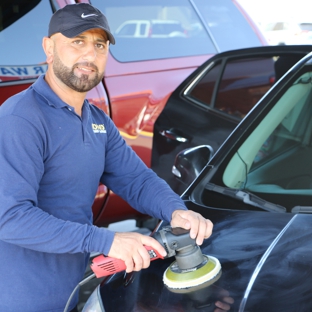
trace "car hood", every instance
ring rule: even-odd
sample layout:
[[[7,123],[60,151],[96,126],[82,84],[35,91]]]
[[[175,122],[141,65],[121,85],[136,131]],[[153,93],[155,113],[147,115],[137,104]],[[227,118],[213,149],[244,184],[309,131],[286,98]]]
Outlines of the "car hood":
[[[128,275],[117,274],[107,283],[103,283],[101,287],[101,295],[106,312],[115,311],[207,311],[213,311],[215,302],[225,296],[231,297],[234,301],[231,307],[231,311],[312,311],[312,293],[309,286],[312,275],[312,242],[311,238],[312,230],[312,216],[278,213],[224,210],[202,207],[189,202],[188,206],[214,221],[214,233],[201,247],[203,254],[213,256],[219,259],[222,267],[222,275],[212,286],[174,292],[167,289],[162,280],[163,273],[175,259],[171,258],[163,260],[153,261],[148,269]]]

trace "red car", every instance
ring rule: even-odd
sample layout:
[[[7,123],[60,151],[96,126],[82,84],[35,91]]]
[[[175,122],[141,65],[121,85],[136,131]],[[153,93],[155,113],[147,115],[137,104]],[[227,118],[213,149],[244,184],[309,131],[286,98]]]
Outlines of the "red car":
[[[104,110],[113,120],[126,141],[150,168],[151,162],[151,153],[154,123],[161,112],[173,90],[192,72],[205,61],[216,53],[231,49],[267,45],[263,35],[235,0],[196,0],[192,1],[186,0],[133,0],[127,4],[121,0],[95,0],[91,1],[57,0],[46,1],[32,0],[20,0],[13,2],[5,2],[0,4],[2,15],[0,22],[0,104],[12,95],[28,87],[38,76],[46,71],[45,56],[41,45],[42,37],[47,35],[49,20],[54,11],[68,4],[78,2],[90,2],[106,15],[117,44],[110,47],[110,53],[103,82],[88,93],[89,101]],[[101,227],[111,223],[129,218],[144,222],[148,217],[138,213],[121,199],[103,185],[99,185],[98,191],[93,205],[94,223]]]

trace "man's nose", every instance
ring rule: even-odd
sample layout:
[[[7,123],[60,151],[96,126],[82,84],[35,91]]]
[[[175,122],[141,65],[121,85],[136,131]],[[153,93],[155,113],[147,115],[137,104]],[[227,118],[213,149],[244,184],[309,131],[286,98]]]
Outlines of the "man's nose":
[[[90,61],[95,60],[97,56],[95,45],[93,43],[90,43],[86,44],[86,45],[84,49],[83,55],[83,59]]]

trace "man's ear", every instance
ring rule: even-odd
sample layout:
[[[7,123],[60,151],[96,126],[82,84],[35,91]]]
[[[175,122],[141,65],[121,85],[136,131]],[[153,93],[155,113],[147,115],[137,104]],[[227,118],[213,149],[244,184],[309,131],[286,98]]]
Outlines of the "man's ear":
[[[44,37],[42,42],[42,46],[44,51],[46,55],[46,62],[49,64],[53,62],[53,58],[54,52],[53,54],[54,48],[54,43],[53,39],[52,39],[48,37]]]

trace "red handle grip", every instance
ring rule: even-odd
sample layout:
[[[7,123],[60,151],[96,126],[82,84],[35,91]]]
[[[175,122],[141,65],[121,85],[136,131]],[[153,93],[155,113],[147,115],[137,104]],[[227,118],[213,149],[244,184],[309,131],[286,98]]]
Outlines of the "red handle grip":
[[[126,266],[123,260],[110,257],[106,257],[103,255],[101,255],[94,258],[90,267],[95,274],[97,278],[108,276],[126,269]],[[144,246],[147,250],[150,256],[150,260],[152,261],[160,258],[163,259],[164,257],[160,255],[157,251],[148,246]]]

